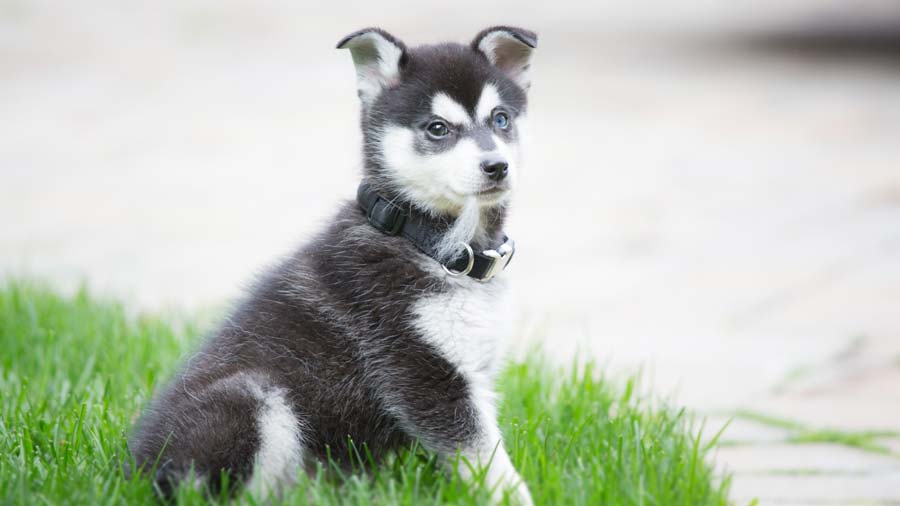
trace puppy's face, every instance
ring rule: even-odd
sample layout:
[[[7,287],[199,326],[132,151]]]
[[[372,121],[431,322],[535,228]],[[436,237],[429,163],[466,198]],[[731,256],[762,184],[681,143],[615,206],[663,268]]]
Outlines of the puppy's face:
[[[468,46],[445,44],[409,49],[384,31],[368,30],[351,35],[338,47],[350,47],[357,67],[359,91],[363,107],[363,126],[367,175],[382,191],[409,201],[422,208],[439,213],[453,213],[474,200],[482,207],[504,205],[513,189],[521,163],[520,142],[524,128],[530,54],[536,42],[530,32],[508,28],[495,28],[484,31]]]
[[[514,185],[520,161],[519,139],[520,123],[524,120],[521,100],[516,96],[504,100],[495,82],[478,81],[470,85],[482,88],[474,91],[471,98],[478,97],[473,103],[452,92],[453,88],[416,91],[413,95],[422,95],[420,100],[407,101],[400,89],[387,91],[384,100],[373,109],[374,119],[387,119],[367,133],[384,173],[394,188],[419,205],[441,211],[450,211],[460,208],[467,199],[475,199],[484,206],[497,205],[506,199]],[[390,113],[394,107],[407,109],[400,115]]]

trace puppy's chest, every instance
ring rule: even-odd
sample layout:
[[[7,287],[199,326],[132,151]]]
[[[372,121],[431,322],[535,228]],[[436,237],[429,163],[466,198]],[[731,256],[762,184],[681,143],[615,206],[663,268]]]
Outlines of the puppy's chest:
[[[493,377],[499,367],[512,324],[512,305],[505,279],[495,279],[487,283],[481,283],[467,278],[453,283],[448,291],[428,296],[414,303],[412,316],[414,325],[424,340],[436,348],[441,355],[467,375],[487,375]]]

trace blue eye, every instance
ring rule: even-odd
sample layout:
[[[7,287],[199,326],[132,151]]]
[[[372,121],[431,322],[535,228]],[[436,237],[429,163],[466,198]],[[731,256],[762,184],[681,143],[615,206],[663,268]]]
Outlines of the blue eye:
[[[509,117],[506,113],[502,112],[496,112],[493,117],[493,123],[497,128],[504,129],[508,128],[509,122]]]

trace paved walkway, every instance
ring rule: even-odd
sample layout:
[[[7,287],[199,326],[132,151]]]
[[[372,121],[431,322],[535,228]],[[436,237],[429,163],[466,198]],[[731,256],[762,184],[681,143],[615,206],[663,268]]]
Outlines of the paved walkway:
[[[521,248],[512,271],[518,279],[523,347],[540,340],[564,364],[579,350],[620,371],[643,366],[655,389],[708,416],[712,430],[740,412],[724,436],[717,463],[735,473],[734,502],[781,505],[900,504],[900,410],[900,67],[888,44],[856,44],[866,54],[822,54],[828,40],[735,36],[736,31],[834,21],[897,20],[895,2],[854,2],[850,13],[837,2],[765,2],[717,9],[706,2],[661,3],[666,9],[573,3],[570,9],[477,4],[480,16],[460,17],[458,2],[424,13],[417,3],[388,10],[361,3],[330,18],[295,4],[181,1],[139,8],[100,0],[75,5],[12,1],[0,8],[0,271],[36,275],[70,287],[82,280],[144,308],[197,308],[220,304],[236,293],[251,274],[311,232],[339,199],[353,195],[358,149],[353,77],[348,56],[330,49],[341,34],[379,22],[412,42],[462,37],[498,19],[535,27],[542,33],[531,110],[533,146],[511,228]]]

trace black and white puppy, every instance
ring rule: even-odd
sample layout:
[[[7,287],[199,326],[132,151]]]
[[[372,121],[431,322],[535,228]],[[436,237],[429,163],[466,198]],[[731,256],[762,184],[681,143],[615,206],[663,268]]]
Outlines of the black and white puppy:
[[[502,232],[506,210],[519,168],[530,60],[537,39],[533,32],[511,27],[493,27],[479,33],[469,45],[448,43],[411,48],[381,29],[365,29],[345,37],[337,47],[349,49],[356,69],[364,145],[364,172],[357,202],[346,203],[315,239],[263,277],[245,300],[150,404],[129,441],[136,463],[148,470],[157,465],[156,482],[164,494],[188,475],[215,490],[224,474],[262,494],[278,490],[316,462],[329,457],[349,466],[352,447],[366,445],[375,458],[414,441],[446,458],[459,452],[474,465],[489,466],[486,476],[497,496],[510,489],[520,504],[531,504],[530,495],[505,451],[497,421],[493,384],[501,362],[501,338],[511,322],[506,281],[501,273],[513,254],[512,242]]]

